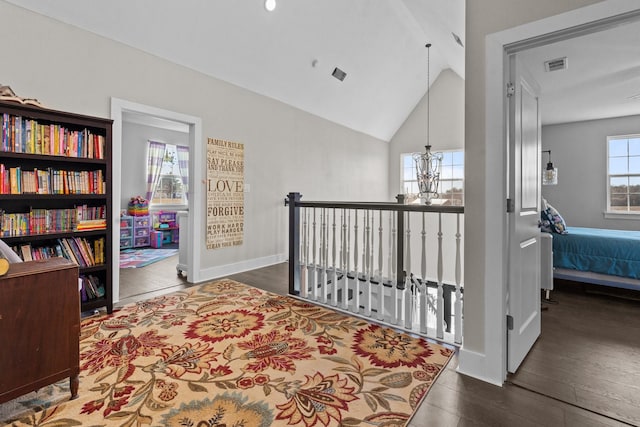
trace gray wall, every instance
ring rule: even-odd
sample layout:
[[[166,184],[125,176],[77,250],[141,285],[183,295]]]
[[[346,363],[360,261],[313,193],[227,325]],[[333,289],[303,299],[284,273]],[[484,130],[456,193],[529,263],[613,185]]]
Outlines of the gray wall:
[[[607,168],[607,136],[631,134],[640,132],[640,116],[623,117],[545,126],[542,129],[542,145],[544,150],[552,149],[552,161],[558,169],[558,186],[542,186],[542,195],[550,203],[557,208],[569,226],[636,230],[640,228],[640,221],[625,219],[605,219],[607,182],[606,178]],[[544,167],[548,158],[546,154],[542,157]]]
[[[452,70],[448,69],[441,72],[430,88],[429,131],[432,151],[451,150],[459,150],[464,149],[464,80]],[[402,191],[401,186],[400,157],[401,153],[423,152],[426,144],[427,120],[427,96],[425,95],[392,139],[389,150],[389,196],[391,200]]]
[[[282,259],[287,253],[287,212],[283,204],[284,196],[291,191],[300,191],[306,200],[386,200],[388,193],[388,143],[335,124],[287,105],[83,30],[34,13],[0,0],[0,40],[4,40],[3,54],[2,69],[2,84],[9,84],[20,96],[37,98],[45,104],[55,109],[105,117],[110,116],[110,102],[112,97],[202,118],[203,148],[208,137],[239,142],[245,144],[245,183],[250,184],[252,190],[245,195],[245,232],[244,245],[208,251],[204,243],[198,248],[203,272],[200,277],[205,279],[219,272],[215,267],[240,265],[255,266],[268,260]],[[194,183],[193,191],[200,191],[204,200],[204,183]],[[196,220],[204,224],[206,212],[199,212]],[[194,154],[204,158],[204,152]],[[114,170],[119,175],[123,170]]]
[[[147,153],[148,141],[151,140],[171,144],[189,146],[188,133],[184,133],[130,122],[123,122],[122,131],[123,135],[122,150],[122,191],[120,205],[120,209],[126,209],[130,198],[139,195],[145,197],[146,191],[146,175]]]

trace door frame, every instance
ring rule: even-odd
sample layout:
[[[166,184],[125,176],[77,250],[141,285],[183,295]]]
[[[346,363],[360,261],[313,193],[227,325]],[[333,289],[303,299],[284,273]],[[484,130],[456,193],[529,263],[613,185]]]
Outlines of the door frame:
[[[184,240],[188,241],[187,252],[187,280],[191,283],[196,283],[200,280],[201,252],[202,221],[196,221],[197,212],[203,212],[204,196],[199,184],[203,179],[202,175],[204,168],[201,156],[196,155],[203,152],[202,133],[202,122],[201,118],[111,97],[111,116],[113,120],[112,143],[112,207],[120,206],[122,190],[122,134],[123,112],[130,112],[137,113],[168,120],[183,123],[189,126],[189,169],[188,234]],[[119,215],[112,215],[112,241],[114,242],[112,250],[112,288],[114,297],[113,302],[119,302],[120,279],[119,268],[119,236]]]
[[[505,93],[509,67],[508,54],[575,37],[636,20],[640,17],[640,10],[635,2],[621,0],[609,0],[488,35],[485,40],[485,134],[486,148],[485,162],[487,171],[493,171],[486,179],[487,230],[495,230],[497,225],[503,231],[507,226],[507,214],[495,216],[495,206],[504,206],[507,195],[508,170],[507,147],[507,123],[508,101]],[[485,250],[489,253],[503,254],[501,257],[487,257],[485,265],[484,336],[484,355],[461,351],[459,370],[498,385],[502,385],[507,376],[507,352],[506,305],[508,269],[508,235],[505,231],[499,239],[487,239]]]

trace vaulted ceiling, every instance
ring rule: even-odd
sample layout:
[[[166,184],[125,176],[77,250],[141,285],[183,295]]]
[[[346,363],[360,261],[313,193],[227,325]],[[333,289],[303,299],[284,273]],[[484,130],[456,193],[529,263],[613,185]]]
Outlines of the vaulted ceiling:
[[[449,68],[465,79],[464,47],[455,41],[454,34],[465,41],[465,0],[276,0],[277,6],[273,12],[265,11],[264,0],[116,0],[104,1],[72,0],[4,0],[98,34],[274,99],[358,131],[389,141],[427,91],[427,74],[432,84],[442,70]],[[636,22],[526,51],[521,54],[541,88],[542,123],[547,124],[640,114],[640,23]],[[567,70],[546,73],[543,61],[567,56]],[[331,75],[336,67],[347,74],[342,82]],[[426,42],[432,43],[428,68]]]
[[[115,40],[285,103],[353,129],[384,140],[391,138],[427,91],[427,50],[424,43],[430,42],[430,81],[434,82],[441,70],[450,68],[464,78],[464,48],[455,41],[452,32],[464,40],[464,0],[278,0],[274,12],[265,11],[264,0],[113,0],[109,1],[63,0],[44,2],[37,0],[7,0],[12,3]],[[347,73],[343,81],[333,78],[332,73],[336,67]]]

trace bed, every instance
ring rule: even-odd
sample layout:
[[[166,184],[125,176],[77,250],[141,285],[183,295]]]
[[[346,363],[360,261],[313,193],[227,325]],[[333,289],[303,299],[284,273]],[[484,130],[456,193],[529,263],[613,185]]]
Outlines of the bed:
[[[567,234],[553,234],[553,256],[554,278],[628,289],[640,290],[640,231],[629,231],[574,227],[567,227]]]

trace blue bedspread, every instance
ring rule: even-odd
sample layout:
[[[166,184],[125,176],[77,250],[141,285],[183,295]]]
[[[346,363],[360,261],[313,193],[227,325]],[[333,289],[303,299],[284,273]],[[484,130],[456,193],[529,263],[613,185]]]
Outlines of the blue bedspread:
[[[553,267],[578,270],[640,279],[640,231],[628,231],[573,227],[567,227],[568,235],[553,234]]]

